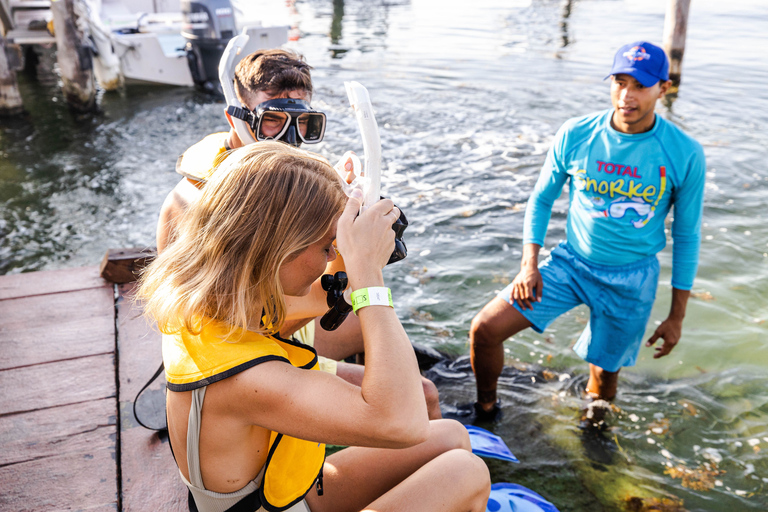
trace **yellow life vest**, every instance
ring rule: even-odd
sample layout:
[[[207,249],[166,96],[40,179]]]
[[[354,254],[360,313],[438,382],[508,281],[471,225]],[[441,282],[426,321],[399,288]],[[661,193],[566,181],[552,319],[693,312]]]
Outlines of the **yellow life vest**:
[[[183,330],[177,334],[163,334],[163,358],[168,389],[172,391],[188,391],[211,384],[268,361],[282,361],[302,369],[319,370],[316,350],[301,343],[276,337],[261,335],[251,331],[235,331],[233,340],[243,336],[236,342],[226,342],[230,327],[221,323],[209,322],[198,336]],[[325,444],[295,438],[273,431],[270,436],[268,456],[265,465],[263,480],[258,492],[263,507],[270,512],[276,512],[286,510],[300,501],[319,479],[318,486],[322,485],[322,469],[325,458]]]
[[[203,139],[188,149],[178,158],[175,171],[191,180],[204,183],[208,180],[213,173],[218,156],[228,150],[227,141],[229,134],[228,132],[219,132],[207,136]]]

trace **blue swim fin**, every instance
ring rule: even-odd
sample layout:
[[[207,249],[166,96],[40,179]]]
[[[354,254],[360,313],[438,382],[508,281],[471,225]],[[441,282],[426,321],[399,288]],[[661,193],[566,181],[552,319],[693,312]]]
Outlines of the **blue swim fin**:
[[[469,434],[473,453],[480,456],[519,463],[519,460],[514,456],[505,443],[500,437],[484,429],[474,426],[467,425],[466,428]]]
[[[533,491],[517,484],[505,483],[496,483],[491,486],[491,491],[486,510],[486,512],[559,512],[556,507],[541,496]]]

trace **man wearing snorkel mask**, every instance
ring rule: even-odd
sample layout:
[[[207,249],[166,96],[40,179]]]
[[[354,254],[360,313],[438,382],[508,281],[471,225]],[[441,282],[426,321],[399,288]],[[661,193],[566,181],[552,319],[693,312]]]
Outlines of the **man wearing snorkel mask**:
[[[309,66],[300,55],[285,49],[258,50],[243,58],[234,69],[234,89],[240,106],[228,105],[225,114],[231,129],[227,132],[216,133],[208,136],[190,148],[178,159],[176,169],[183,177],[166,199],[161,210],[157,228],[157,248],[160,253],[172,242],[178,222],[189,204],[199,198],[203,186],[226,151],[245,145],[235,126],[236,119],[247,123],[251,138],[247,143],[269,140],[277,140],[296,147],[322,142],[325,133],[326,117],[324,113],[314,109],[310,105],[313,89]],[[285,323],[281,335],[286,337],[294,335],[303,342],[314,346],[321,358],[321,368],[358,386],[362,381],[364,367],[336,361],[363,351],[363,340],[358,318],[350,314],[336,330],[330,332],[314,326],[320,321],[314,318],[323,314],[327,308],[325,294],[318,282],[309,298],[295,299],[286,296],[286,304],[293,313]],[[437,389],[430,380],[422,379],[430,419],[441,418]],[[343,169],[348,182],[354,178],[352,158],[346,157],[336,165],[337,169]],[[325,272],[332,274],[343,269],[343,258],[337,258]]]
[[[665,96],[670,86],[667,57],[660,47],[641,41],[619,48],[610,72],[612,109],[569,120],[558,130],[526,209],[521,270],[512,283],[498,294],[473,320],[470,332],[472,363],[476,375],[478,401],[473,405],[478,416],[494,417],[498,410],[496,390],[504,359],[503,341],[529,327],[540,333],[560,315],[583,303],[590,307],[590,321],[572,349],[589,364],[590,374],[586,389],[590,401],[582,426],[605,428],[602,417],[616,394],[620,368],[635,365],[656,295],[659,272],[657,254],[668,243],[664,220],[674,205],[671,236],[674,243],[672,259],[672,301],[670,313],[646,342],[646,348],[663,339],[652,357],[659,358],[670,353],[681,337],[683,319],[697,268],[705,176],[705,160],[702,146],[679,128],[653,112],[657,101]],[[566,241],[552,250],[548,259],[538,265],[538,254],[543,244],[553,205],[567,182],[570,186]]]

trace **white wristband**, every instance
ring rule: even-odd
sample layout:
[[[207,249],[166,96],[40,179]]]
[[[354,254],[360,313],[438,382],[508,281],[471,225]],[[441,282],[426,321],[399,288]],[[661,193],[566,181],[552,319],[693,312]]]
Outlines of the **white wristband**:
[[[393,307],[393,302],[390,288],[385,287],[369,287],[356,290],[351,294],[352,304],[355,314],[360,308],[373,305],[377,305]]]

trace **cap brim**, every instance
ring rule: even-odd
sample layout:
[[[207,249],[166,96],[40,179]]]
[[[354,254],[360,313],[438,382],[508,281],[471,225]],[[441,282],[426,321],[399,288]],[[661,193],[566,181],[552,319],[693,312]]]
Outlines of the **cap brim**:
[[[604,80],[614,75],[621,74],[627,74],[634,77],[636,79],[645,87],[651,87],[660,81],[662,79],[632,67],[627,68],[616,68],[612,69],[610,74],[604,78]]]

